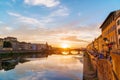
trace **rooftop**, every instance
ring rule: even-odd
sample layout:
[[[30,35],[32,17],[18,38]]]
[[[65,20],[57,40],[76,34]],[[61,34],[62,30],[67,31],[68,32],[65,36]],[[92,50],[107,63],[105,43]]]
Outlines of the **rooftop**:
[[[108,25],[110,24],[106,24],[108,20],[111,16],[113,16],[113,20],[115,20],[119,15],[120,17],[120,10],[115,10],[117,11],[113,11],[109,13],[109,14],[104,21],[100,27],[100,28],[104,28]]]

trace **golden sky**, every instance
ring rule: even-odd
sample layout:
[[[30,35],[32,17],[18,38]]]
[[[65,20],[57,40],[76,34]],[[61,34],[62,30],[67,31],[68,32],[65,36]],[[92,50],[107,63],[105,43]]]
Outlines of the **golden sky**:
[[[108,0],[102,1],[95,0],[94,2],[90,1],[82,0],[69,0],[69,2],[66,0],[45,0],[47,1],[41,0],[1,0],[0,3],[0,36],[1,38],[9,36],[17,37],[18,41],[22,41],[34,43],[45,43],[47,42],[53,46],[57,46],[58,48],[61,44],[65,43],[68,44],[72,47],[84,47],[89,43],[94,40],[94,38],[98,37],[100,34],[101,33],[99,28],[100,26],[107,16],[111,11],[119,9],[119,1],[115,0],[111,1]]]

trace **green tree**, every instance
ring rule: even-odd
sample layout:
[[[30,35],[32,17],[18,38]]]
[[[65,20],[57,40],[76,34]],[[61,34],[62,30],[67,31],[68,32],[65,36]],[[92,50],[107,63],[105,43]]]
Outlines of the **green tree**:
[[[3,46],[5,48],[12,48],[12,46],[11,42],[7,41],[4,41]]]

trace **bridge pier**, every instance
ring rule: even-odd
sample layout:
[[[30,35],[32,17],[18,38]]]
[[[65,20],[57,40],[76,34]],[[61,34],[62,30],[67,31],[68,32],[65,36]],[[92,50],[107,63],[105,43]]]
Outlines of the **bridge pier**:
[[[72,54],[71,51],[72,50],[69,50],[69,54]]]
[[[78,51],[78,54],[80,54],[80,51]]]

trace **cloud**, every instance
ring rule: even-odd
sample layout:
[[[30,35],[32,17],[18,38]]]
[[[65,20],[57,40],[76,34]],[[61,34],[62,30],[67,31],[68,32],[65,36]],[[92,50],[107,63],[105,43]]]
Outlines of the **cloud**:
[[[22,15],[18,13],[11,12],[7,12],[9,15],[14,17],[17,19],[14,21],[20,22],[26,24],[31,24],[38,27],[46,27],[48,24],[49,22],[49,26],[55,23],[58,19],[56,18],[60,17],[58,18],[64,17],[69,15],[69,9],[64,6],[65,7],[62,6],[58,6],[60,7],[56,10],[52,11],[49,15],[41,17],[40,17],[39,21],[38,19],[25,16]]]
[[[52,12],[49,16],[53,17],[58,16],[68,16],[69,14],[69,9],[67,7],[61,6],[60,6],[58,10],[57,8],[57,10]]]
[[[12,31],[13,29],[14,28],[8,27],[6,25],[5,29],[9,31]]]
[[[59,0],[24,0],[25,3],[29,5],[36,6],[41,6],[50,7],[54,7],[60,4]]]
[[[76,36],[69,36],[67,37],[61,38],[61,40],[64,40],[76,42],[87,42],[88,44],[88,41],[76,38],[78,37]]]
[[[4,24],[0,24],[0,37],[1,37],[5,36],[6,37],[5,35],[9,36],[9,34],[13,33],[14,28],[9,25]]]
[[[93,28],[92,25],[89,25],[89,27],[74,27],[74,28],[70,26],[68,27],[62,26],[58,28],[59,27],[47,29],[48,28],[40,28],[30,29],[30,26],[23,24],[19,25],[16,25],[19,27],[10,30],[8,27],[10,26],[6,26],[0,27],[0,28],[2,35],[2,37],[11,36],[17,37],[19,41],[23,41],[35,43],[45,43],[46,41],[51,44],[55,46],[59,46],[59,44],[61,44],[63,42],[67,42],[71,44],[73,48],[74,47],[81,47],[81,46],[83,47],[87,45],[88,43],[88,42],[92,41],[95,37],[96,36],[97,38],[98,34],[98,31],[95,31],[98,29],[95,29],[95,25]],[[71,23],[66,23],[69,24]],[[73,26],[76,24],[72,25]]]
[[[31,26],[41,27],[45,27],[46,24],[52,22],[54,20],[51,18],[44,17],[40,20],[39,20],[35,18],[27,17],[22,15],[18,13],[10,12],[8,12],[9,15],[15,17],[16,20],[15,21],[19,23],[25,24],[33,24]],[[31,25],[29,25],[29,26],[30,26]]]
[[[40,22],[44,24],[45,27],[49,22],[49,26],[52,25],[53,25],[58,21],[61,19],[63,19],[63,17],[67,17],[70,13],[68,8],[64,6],[65,7],[62,6],[58,6],[60,7],[56,10],[52,11],[49,15],[45,16],[42,17],[40,21]]]
[[[24,16],[21,15],[21,14],[10,12],[7,13],[10,15],[16,17],[18,23],[19,22],[27,24],[37,25],[37,27],[40,26],[38,27],[42,26],[42,23],[38,20],[37,19]]]
[[[17,17],[20,17],[21,15],[16,13],[10,12],[8,12],[9,15]]]
[[[13,28],[7,25],[3,24],[0,25],[1,27],[0,28],[1,32],[12,32]]]
[[[40,20],[39,20],[35,18],[27,17],[17,13],[9,12],[7,13],[11,16],[15,18],[17,23],[22,22],[19,24],[14,25],[18,27],[5,27],[7,28],[3,27],[2,26],[1,33],[4,33],[1,35],[5,37],[8,36],[12,36],[17,37],[19,41],[25,41],[35,43],[42,43],[47,41],[47,42],[55,45],[58,44],[58,45],[63,42],[70,42],[70,44],[73,44],[74,48],[77,44],[77,47],[84,46],[85,46],[89,43],[87,42],[90,41],[94,40],[94,38],[98,36],[100,32],[99,31],[98,24],[94,23],[96,24],[86,25],[82,25],[81,22],[83,21],[82,19],[78,20],[74,20],[70,22],[68,22],[64,24],[58,24],[57,26],[53,27],[50,28],[50,25],[55,23],[56,20],[56,23],[58,18],[57,14],[58,15],[63,17],[68,15],[62,15],[58,13],[59,11],[59,9],[52,12],[47,16],[40,18]],[[59,8],[61,9],[68,10],[64,7]],[[38,27],[34,27],[35,24]],[[30,25],[27,24],[32,24],[32,26]],[[14,28],[14,29],[10,29],[12,28]],[[62,12],[61,10],[60,12]],[[48,24],[49,22],[49,26]],[[42,28],[41,26],[42,24]],[[64,11],[63,12],[64,14]]]

